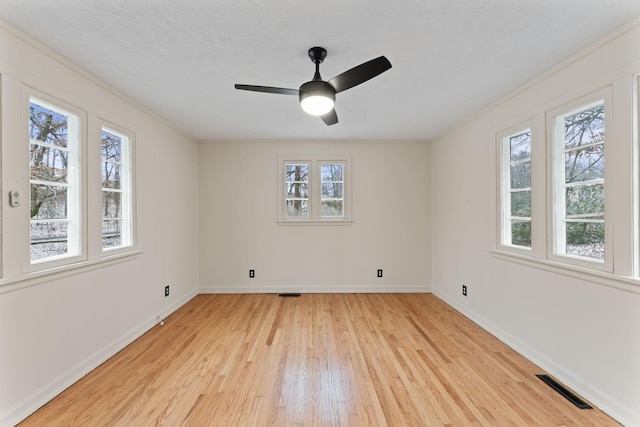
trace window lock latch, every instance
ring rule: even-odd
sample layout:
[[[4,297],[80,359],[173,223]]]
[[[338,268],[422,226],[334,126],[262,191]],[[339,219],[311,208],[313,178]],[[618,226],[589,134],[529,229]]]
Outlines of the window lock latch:
[[[20,192],[15,190],[9,192],[9,203],[11,207],[19,207],[20,205]]]

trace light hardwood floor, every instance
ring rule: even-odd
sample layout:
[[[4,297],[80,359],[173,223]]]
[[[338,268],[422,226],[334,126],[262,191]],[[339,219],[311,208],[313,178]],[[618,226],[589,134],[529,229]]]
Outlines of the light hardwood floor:
[[[304,294],[296,299],[267,295],[199,295],[157,326],[26,419],[21,426],[285,426],[532,426],[613,426],[618,424],[599,410],[580,410],[534,376],[544,372],[431,294]]]

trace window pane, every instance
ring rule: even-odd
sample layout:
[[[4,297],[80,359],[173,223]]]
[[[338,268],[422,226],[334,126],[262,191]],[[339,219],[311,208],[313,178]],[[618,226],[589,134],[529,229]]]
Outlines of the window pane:
[[[103,248],[122,246],[122,220],[103,220],[102,225]]]
[[[600,104],[592,108],[570,115],[564,117],[565,148],[570,148],[604,141],[605,124],[604,117],[604,105]]]
[[[67,158],[68,152],[45,145],[35,144],[30,144],[30,171],[32,180],[67,183]]]
[[[344,216],[343,200],[323,200],[321,207],[321,215],[324,217],[340,217]]]
[[[54,186],[35,184],[31,184],[31,219],[66,219],[68,214],[67,209],[67,187]]]
[[[121,193],[117,192],[103,191],[103,210],[102,214],[103,218],[121,218],[122,215],[121,210]]]
[[[309,166],[305,164],[288,164],[285,168],[285,180],[288,182],[304,182],[308,181]]]
[[[531,167],[530,162],[526,162],[518,163],[510,165],[511,183],[511,188],[529,188],[531,185]]]
[[[604,144],[597,144],[581,149],[569,151],[565,153],[565,182],[570,183],[596,179],[604,179]]]
[[[30,229],[30,246],[31,260],[35,261],[57,256],[67,255],[68,249],[68,226],[66,221],[59,222],[32,222]]]
[[[286,204],[287,210],[287,216],[303,217],[308,216],[309,212],[308,207],[308,200],[287,200]]]
[[[30,121],[29,125],[30,139],[61,147],[68,147],[68,116],[62,113],[55,111],[31,101],[30,106]]]
[[[581,218],[600,219],[604,219],[604,187],[601,183],[594,185],[589,185],[573,187],[567,187],[565,195],[566,205],[566,211],[567,219]]]
[[[322,198],[336,198],[340,199],[343,198],[343,183],[322,183]]]
[[[604,222],[591,222],[587,223],[583,222],[571,222],[566,224],[566,254],[585,257],[601,260],[604,260]]]
[[[522,217],[531,217],[531,191],[519,191],[511,193],[511,216]]]
[[[108,160],[114,162],[121,162],[122,139],[121,137],[109,132],[102,130],[102,156],[103,160]]]
[[[343,181],[343,164],[323,164],[321,168],[321,181]]]
[[[527,247],[531,247],[531,221],[527,221],[511,220],[511,243],[515,245]]]
[[[510,145],[510,160],[513,161],[529,159],[531,155],[531,136],[530,132],[526,132],[521,134],[510,137],[509,141]]]
[[[108,162],[102,162],[102,184],[103,188],[120,189],[121,187],[121,165],[119,164]]]
[[[287,183],[286,186],[287,198],[303,198],[305,199],[309,197],[309,185],[306,183]]]

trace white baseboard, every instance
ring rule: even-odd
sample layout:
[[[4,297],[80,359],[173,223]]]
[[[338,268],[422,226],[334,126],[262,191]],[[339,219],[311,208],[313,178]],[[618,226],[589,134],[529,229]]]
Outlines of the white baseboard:
[[[540,353],[467,307],[460,304],[454,299],[434,288],[433,293],[455,309],[522,355],[572,389],[613,418],[625,426],[640,426],[640,414],[636,411],[619,402],[593,386],[589,386],[588,382],[565,367],[560,365],[553,360]]]
[[[13,426],[19,423],[56,396],[141,336],[158,323],[159,318],[164,319],[198,294],[196,289],[173,303],[156,315],[152,316],[135,327],[130,331],[108,345],[73,368],[62,374],[17,404],[0,414],[0,426]]]
[[[366,286],[349,285],[347,286],[267,286],[262,287],[252,286],[206,286],[200,288],[200,294],[249,294],[262,293],[266,294],[277,293],[381,293],[431,293],[431,286],[423,285],[391,286],[392,285]]]

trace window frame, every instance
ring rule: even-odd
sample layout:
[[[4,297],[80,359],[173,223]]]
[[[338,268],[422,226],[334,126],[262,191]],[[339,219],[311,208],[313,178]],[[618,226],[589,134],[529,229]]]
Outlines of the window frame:
[[[347,225],[353,222],[351,206],[351,158],[347,156],[280,156],[278,160],[278,189],[277,193],[278,201],[277,223],[282,224],[313,225]],[[308,206],[308,215],[303,217],[299,216],[291,216],[287,215],[286,180],[285,166],[293,164],[304,164],[309,165],[308,182],[309,187]],[[321,167],[328,164],[341,164],[343,168],[343,216],[322,216],[322,184]]]
[[[135,151],[135,137],[133,132],[129,131],[124,128],[102,119],[98,119],[99,123],[99,154],[95,157],[99,157],[99,167],[96,174],[99,175],[100,191],[100,214],[96,216],[100,219],[99,235],[100,247],[100,254],[105,256],[130,251],[135,248],[135,231],[137,230],[135,218],[134,169],[135,159],[134,155]],[[104,159],[102,156],[102,132],[107,132],[115,135],[121,138],[121,180],[120,190],[121,198],[121,218],[122,222],[121,241],[121,245],[110,247],[105,247],[103,243],[103,231],[102,224],[105,219],[102,214],[102,205],[105,189],[102,185],[102,163]]]
[[[530,255],[534,254],[535,230],[537,227],[537,217],[534,221],[534,211],[535,203],[534,194],[533,175],[534,144],[536,133],[531,119],[497,133],[496,140],[498,156],[498,216],[498,228],[497,245],[500,249],[525,255]],[[530,134],[529,140],[531,145],[529,158],[530,168],[530,184],[529,188],[530,194],[530,207],[531,211],[529,219],[531,226],[531,246],[528,247],[511,243],[511,221],[512,217],[511,212],[511,171],[510,167],[512,164],[510,152],[510,142],[511,138],[526,133]]]
[[[547,199],[548,208],[547,217],[548,224],[547,231],[547,259],[561,263],[589,269],[613,273],[613,237],[614,223],[613,208],[614,202],[610,201],[606,202],[604,208],[604,259],[602,260],[563,253],[559,248],[564,242],[565,229],[559,230],[564,227],[565,197],[564,193],[565,155],[564,129],[558,126],[559,119],[588,109],[602,102],[604,108],[605,132],[604,152],[605,160],[605,166],[603,183],[605,195],[607,194],[607,177],[609,173],[606,165],[609,151],[607,141],[612,133],[614,120],[612,108],[613,103],[612,88],[608,86],[554,108],[546,113],[547,141],[547,168],[548,172]]]
[[[3,91],[3,104],[16,106],[5,110],[2,119],[3,135],[11,135],[19,144],[2,144],[2,158],[10,163],[3,165],[3,179],[0,184],[7,197],[3,197],[2,210],[2,240],[3,252],[0,275],[0,294],[25,287],[41,284],[56,277],[64,277],[74,271],[87,271],[127,260],[142,253],[138,245],[135,192],[135,176],[136,162],[135,133],[122,126],[116,125],[114,120],[104,120],[89,110],[67,101],[64,93],[59,93],[54,90],[51,94],[15,79],[0,79]],[[78,117],[78,161],[77,165],[81,224],[79,239],[80,253],[76,256],[55,257],[32,264],[30,253],[30,164],[30,104],[33,99],[45,107],[73,114]],[[103,126],[129,137],[129,156],[131,199],[130,207],[131,239],[129,245],[103,251],[102,244],[101,130]],[[18,206],[10,205],[9,191],[19,191],[21,200]],[[6,232],[8,224],[12,224],[10,232]]]
[[[38,103],[44,107],[65,114],[73,114],[77,121],[72,131],[76,134],[74,152],[68,150],[74,163],[70,168],[74,169],[75,182],[67,187],[76,189],[72,194],[74,202],[72,217],[75,217],[76,224],[67,236],[69,241],[73,237],[74,242],[67,243],[77,247],[76,253],[64,256],[56,256],[34,261],[31,258],[31,219],[28,213],[25,217],[26,224],[24,228],[24,243],[22,253],[22,273],[40,271],[88,260],[87,247],[87,195],[86,152],[87,118],[86,112],[66,102],[31,88],[26,88],[23,92],[23,101],[21,126],[24,130],[22,139],[27,155],[25,159],[29,159],[29,148],[31,144],[29,129],[31,102]],[[30,209],[31,205],[30,196],[30,178],[22,192],[22,209]],[[26,176],[30,176],[30,161],[26,161],[24,168]]]

